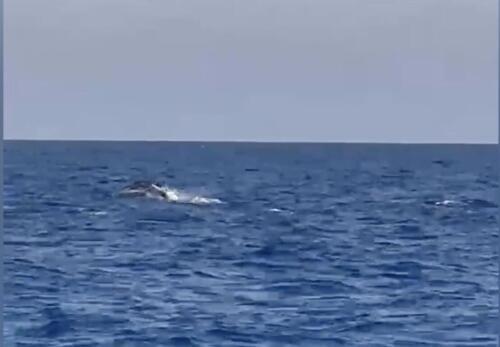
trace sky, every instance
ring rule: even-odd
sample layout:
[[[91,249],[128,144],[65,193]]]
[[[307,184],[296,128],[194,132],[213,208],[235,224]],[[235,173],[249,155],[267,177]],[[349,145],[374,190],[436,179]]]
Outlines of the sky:
[[[5,0],[4,73],[5,103],[4,126],[5,138],[21,139],[155,140],[234,141],[492,143],[498,143],[498,0],[185,0]]]

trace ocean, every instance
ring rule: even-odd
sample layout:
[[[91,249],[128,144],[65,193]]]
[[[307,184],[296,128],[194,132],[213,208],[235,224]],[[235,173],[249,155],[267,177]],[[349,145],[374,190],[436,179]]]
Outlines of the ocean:
[[[497,346],[498,329],[498,146],[458,145],[304,144],[121,142],[48,142],[6,141],[4,152],[4,324],[5,346],[81,347],[86,346],[277,346]],[[177,202],[117,196],[122,188],[137,180],[151,180],[172,188],[182,197]]]

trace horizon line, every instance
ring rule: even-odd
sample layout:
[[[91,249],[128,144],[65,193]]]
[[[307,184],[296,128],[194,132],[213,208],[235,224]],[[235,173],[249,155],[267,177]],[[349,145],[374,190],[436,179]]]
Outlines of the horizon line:
[[[499,142],[418,142],[380,141],[298,141],[276,140],[182,140],[178,139],[170,140],[155,140],[133,139],[39,139],[17,138],[4,138],[5,142],[71,142],[105,142],[128,143],[216,143],[239,144],[367,144],[390,145],[499,145]]]

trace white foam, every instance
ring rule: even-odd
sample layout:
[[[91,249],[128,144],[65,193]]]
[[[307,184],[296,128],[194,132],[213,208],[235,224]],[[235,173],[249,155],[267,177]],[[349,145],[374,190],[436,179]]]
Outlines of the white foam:
[[[271,208],[267,211],[272,212],[279,213],[292,214],[294,213],[291,211],[289,211],[277,208]]]
[[[181,203],[188,204],[205,205],[212,204],[220,204],[224,202],[216,198],[210,198],[188,193],[189,192],[182,192],[173,188],[165,187],[160,188],[165,192],[168,201],[171,202]]]
[[[436,201],[435,205],[440,206],[448,206],[458,204],[458,202],[453,200],[445,200],[437,202]]]

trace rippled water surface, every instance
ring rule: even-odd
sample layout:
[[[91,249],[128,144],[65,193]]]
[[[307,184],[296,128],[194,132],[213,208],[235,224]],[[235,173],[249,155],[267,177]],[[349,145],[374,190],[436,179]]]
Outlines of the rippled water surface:
[[[498,307],[497,153],[494,146],[301,145],[160,143],[7,142],[5,153],[4,214],[5,222],[5,345],[10,346],[470,346],[496,346]],[[222,204],[168,203],[151,199],[123,199],[116,195],[121,188],[135,180],[152,179],[174,187],[185,196],[219,199]]]

